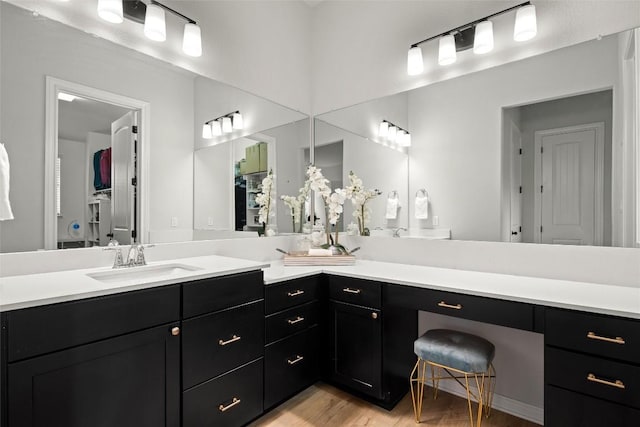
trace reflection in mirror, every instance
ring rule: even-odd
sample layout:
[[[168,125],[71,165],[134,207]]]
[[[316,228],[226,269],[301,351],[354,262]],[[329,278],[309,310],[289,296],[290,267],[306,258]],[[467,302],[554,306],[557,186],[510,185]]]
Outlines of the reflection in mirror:
[[[89,177],[94,172],[89,165],[72,177],[67,176],[71,156],[57,134],[51,150],[56,154],[61,151],[61,180],[74,182],[61,187],[61,201],[71,194],[70,186],[76,185],[86,189],[75,203],[75,209],[85,208],[81,216],[77,211],[67,214],[63,211],[59,220],[55,213],[55,155],[45,155],[45,125],[48,108],[44,108],[47,76],[120,96],[143,101],[149,108],[149,117],[142,117],[142,143],[138,148],[138,178],[136,193],[138,197],[140,228],[138,242],[192,240],[194,231],[194,150],[222,140],[205,141],[201,138],[203,122],[237,110],[243,111],[244,128],[225,135],[228,139],[237,139],[304,118],[305,115],[235,88],[222,84],[44,17],[5,2],[1,2],[0,24],[1,86],[1,137],[11,160],[11,200],[15,220],[0,222],[0,252],[52,249],[59,245],[67,248],[71,243],[62,240],[79,239],[89,245],[96,227],[88,222],[98,220],[89,203],[96,200],[94,184]],[[49,243],[45,238],[47,227],[57,231]],[[296,141],[300,144],[309,140],[308,132]],[[92,154],[98,151],[85,145],[84,152]],[[100,126],[99,134],[106,134],[107,128]],[[91,129],[80,141],[86,141]],[[76,182],[80,175],[84,176],[81,183]],[[106,243],[104,237],[100,237],[100,244]]]
[[[259,206],[255,198],[262,190],[262,181],[270,170],[274,172],[275,180],[274,190],[277,195],[274,208],[275,224],[270,224],[271,229],[281,234],[294,232],[290,212],[280,199],[280,195],[297,195],[305,180],[304,154],[308,151],[309,119],[304,119],[228,141],[217,142],[212,145],[198,149],[194,157],[194,239],[219,238],[223,236],[246,237],[253,237],[263,230],[259,218]]]
[[[638,245],[638,173],[640,161],[638,142],[639,81],[638,30],[631,30],[419,88],[321,115],[322,120],[359,135],[363,141],[378,139],[378,124],[383,120],[394,122],[411,132],[412,143],[409,149],[409,235],[444,229],[453,239],[564,244],[630,246]],[[388,172],[389,164],[387,158],[373,162],[367,151],[359,151],[360,158],[373,170]],[[427,216],[417,209],[418,196],[424,188],[428,194]]]
[[[331,189],[343,188],[349,184],[349,173],[352,172],[362,180],[365,189],[378,189],[382,194],[366,203],[370,211],[370,215],[365,225],[373,235],[407,229],[408,217],[407,211],[408,203],[408,157],[405,149],[364,137],[347,129],[350,123],[341,123],[345,128],[330,124],[323,120],[315,119],[314,130],[314,143],[315,165],[322,169],[322,174],[329,180]],[[348,201],[344,204],[344,210],[337,228],[341,231],[357,230],[357,219],[354,215],[354,208],[352,203]],[[316,198],[315,205],[316,215],[324,225],[325,216],[322,199]],[[325,115],[320,116],[324,119]]]

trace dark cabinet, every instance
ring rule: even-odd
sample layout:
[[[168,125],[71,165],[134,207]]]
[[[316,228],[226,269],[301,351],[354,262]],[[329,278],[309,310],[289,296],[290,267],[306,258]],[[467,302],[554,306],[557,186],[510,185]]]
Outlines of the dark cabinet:
[[[330,304],[330,321],[329,325],[330,337],[330,376],[331,380],[378,399],[382,399],[382,319],[380,310],[333,301]]]
[[[17,362],[8,365],[8,414],[10,427],[97,427],[126,426],[137,427],[180,426],[180,341],[178,323],[173,323]]]

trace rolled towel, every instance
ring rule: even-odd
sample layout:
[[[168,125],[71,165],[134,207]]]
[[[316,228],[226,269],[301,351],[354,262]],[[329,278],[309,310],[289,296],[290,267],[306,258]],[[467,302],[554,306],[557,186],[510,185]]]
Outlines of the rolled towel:
[[[5,220],[10,220],[14,219],[9,199],[10,183],[10,167],[8,155],[3,143],[0,143],[0,221]]]
[[[386,205],[385,218],[388,219],[396,219],[398,214],[399,203],[398,199],[393,198],[395,199],[388,198],[387,201]]]
[[[332,252],[330,249],[310,248],[308,252],[309,257],[310,256],[332,256]]]
[[[416,219],[428,219],[429,216],[428,211],[429,201],[428,197],[424,196],[416,196],[415,203],[415,215]]]

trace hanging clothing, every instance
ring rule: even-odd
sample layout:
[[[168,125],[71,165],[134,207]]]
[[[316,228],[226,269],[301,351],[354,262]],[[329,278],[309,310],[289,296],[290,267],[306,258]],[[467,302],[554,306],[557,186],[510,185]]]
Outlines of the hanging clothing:
[[[108,149],[103,150],[101,154],[100,161],[100,170],[101,178],[103,189],[111,187],[111,148],[106,148]]]
[[[8,155],[3,143],[0,143],[0,221],[5,220],[10,220],[14,219],[9,199],[10,181],[10,167]]]
[[[103,150],[99,150],[94,153],[93,159],[94,175],[94,186],[95,190],[100,190],[104,188],[103,186],[101,174],[101,157]]]

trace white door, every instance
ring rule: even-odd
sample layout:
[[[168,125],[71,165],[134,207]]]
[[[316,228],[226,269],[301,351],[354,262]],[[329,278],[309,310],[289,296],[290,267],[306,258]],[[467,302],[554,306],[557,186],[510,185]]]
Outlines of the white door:
[[[121,244],[130,244],[136,241],[136,230],[137,216],[136,201],[137,197],[136,192],[137,179],[136,174],[137,112],[131,111],[112,123],[111,128],[112,160],[112,201],[111,205],[112,215],[111,221],[113,238]]]
[[[536,201],[536,211],[539,222],[536,226],[536,240],[542,243],[580,245],[602,245],[603,235],[603,173],[604,123],[536,132],[535,137],[540,169],[536,168],[538,191]]]
[[[511,149],[511,210],[510,242],[522,242],[522,183],[522,151],[521,130],[512,122],[510,127]]]

